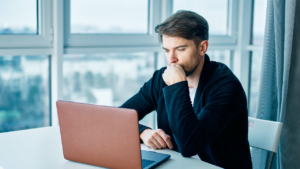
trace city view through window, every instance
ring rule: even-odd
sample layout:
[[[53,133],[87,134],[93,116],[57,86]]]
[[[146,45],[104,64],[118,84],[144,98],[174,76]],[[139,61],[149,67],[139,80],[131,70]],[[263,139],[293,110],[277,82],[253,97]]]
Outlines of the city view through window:
[[[49,89],[49,56],[0,56],[0,132],[12,131],[16,130],[34,128],[38,127],[49,126],[50,122],[49,97],[50,96]]]
[[[109,106],[119,107],[127,100],[139,91],[143,84],[149,80],[153,75],[156,66],[154,53],[149,53],[144,52],[140,53],[123,53],[116,54],[112,53],[106,54],[82,55],[65,55],[63,63],[63,100]],[[0,132],[10,131],[47,126],[50,124],[50,115],[49,102],[50,96],[49,91],[49,56],[0,56]],[[232,58],[229,51],[209,51],[208,54],[213,61],[218,61],[224,63],[229,67],[231,67]],[[151,113],[140,122],[150,127],[154,127],[153,117]]]
[[[63,64],[64,70],[63,69],[64,83],[63,89],[64,93],[64,100],[86,103],[118,107],[122,105],[127,100],[132,96],[137,93],[144,83],[150,79],[155,70],[154,53],[133,53],[115,54],[111,54],[85,55],[65,55]],[[153,122],[152,118],[146,118],[140,123],[153,127]]]

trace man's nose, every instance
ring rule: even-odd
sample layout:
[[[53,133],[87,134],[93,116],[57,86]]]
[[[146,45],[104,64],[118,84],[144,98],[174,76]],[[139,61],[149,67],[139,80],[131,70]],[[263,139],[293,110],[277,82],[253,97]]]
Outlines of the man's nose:
[[[178,61],[177,57],[176,57],[175,53],[170,51],[168,55],[168,62],[169,64],[173,63],[177,63]]]

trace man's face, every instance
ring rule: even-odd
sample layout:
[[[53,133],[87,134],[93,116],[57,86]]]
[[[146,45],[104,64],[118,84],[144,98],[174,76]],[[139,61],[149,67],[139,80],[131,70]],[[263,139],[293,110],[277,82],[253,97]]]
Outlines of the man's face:
[[[198,50],[193,40],[189,40],[179,37],[170,37],[163,35],[163,48],[165,51],[166,57],[168,61],[168,64],[174,63],[180,65],[183,69],[185,72],[186,76],[188,76],[192,74],[196,69],[200,62],[200,56],[198,52]]]

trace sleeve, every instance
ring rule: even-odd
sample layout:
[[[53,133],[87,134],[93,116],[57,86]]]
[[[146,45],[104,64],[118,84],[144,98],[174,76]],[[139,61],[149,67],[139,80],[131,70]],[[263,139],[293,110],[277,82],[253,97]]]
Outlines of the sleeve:
[[[214,85],[214,87],[208,91],[206,105],[201,109],[200,113],[195,113],[190,100],[188,85],[187,81],[174,84],[163,89],[168,117],[170,126],[174,134],[175,140],[183,157],[189,157],[199,153],[207,146],[218,137],[218,136],[226,127],[235,116],[240,112],[241,108],[244,104],[243,102],[245,95],[243,89],[239,83],[240,82],[226,82],[218,85]]]
[[[138,112],[138,116],[139,120],[143,119],[146,115],[156,109],[156,102],[155,92],[157,87],[157,83],[156,79],[158,78],[160,72],[156,71],[153,76],[149,81],[145,83],[138,93],[136,94],[124,103],[121,107],[122,108],[127,108],[134,109]],[[140,124],[139,125],[139,131],[140,133],[144,131],[145,129],[149,128],[151,128],[144,125]]]

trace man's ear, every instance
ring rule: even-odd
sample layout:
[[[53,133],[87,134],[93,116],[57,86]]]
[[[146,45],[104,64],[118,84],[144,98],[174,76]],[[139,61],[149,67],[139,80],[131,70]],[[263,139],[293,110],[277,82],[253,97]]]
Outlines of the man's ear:
[[[198,46],[199,55],[203,56],[206,52],[208,48],[209,43],[208,42],[207,40],[204,40],[200,42]]]

